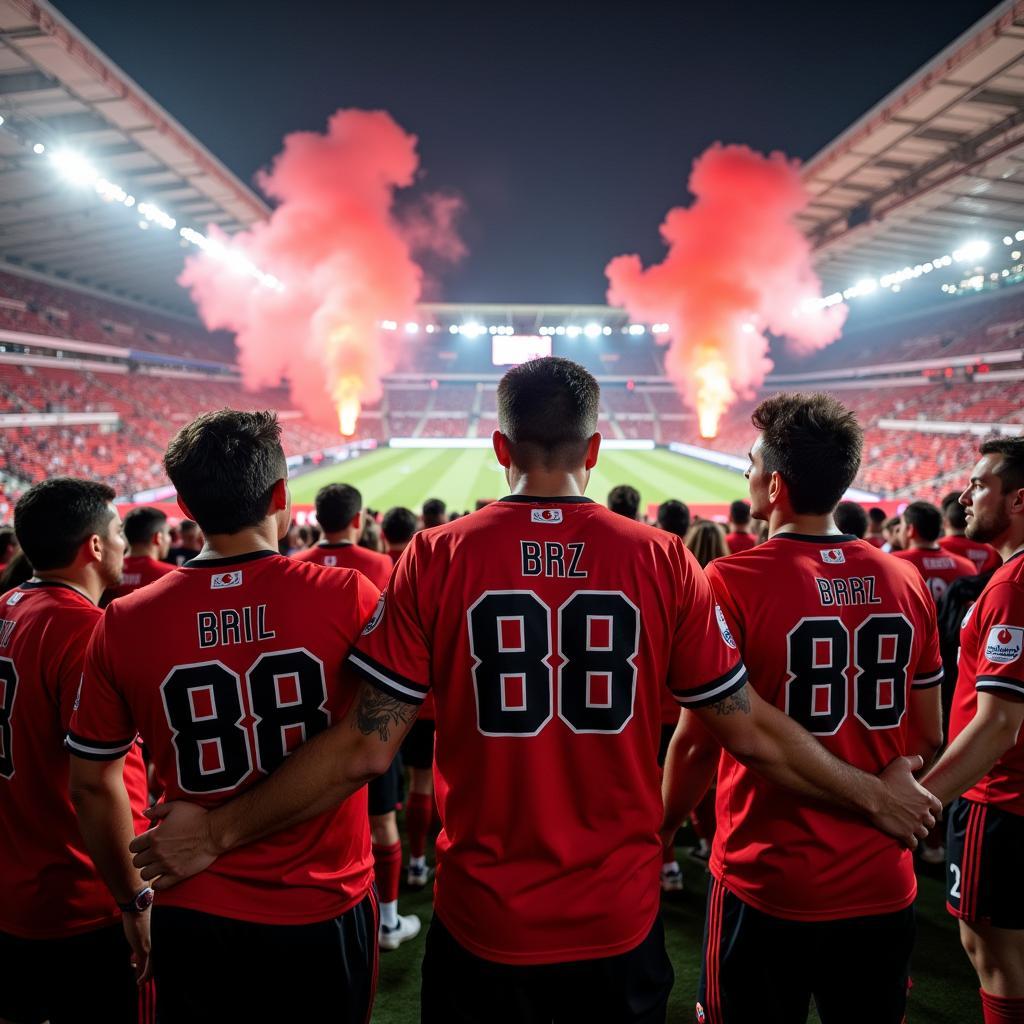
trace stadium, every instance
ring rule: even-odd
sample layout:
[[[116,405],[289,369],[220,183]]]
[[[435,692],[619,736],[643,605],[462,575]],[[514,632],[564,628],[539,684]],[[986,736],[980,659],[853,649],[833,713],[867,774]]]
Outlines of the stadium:
[[[788,348],[770,318],[735,329],[764,336],[772,366],[762,377],[739,378],[709,420],[698,393],[680,383],[677,320],[644,316],[639,304],[572,304],[426,301],[421,294],[369,312],[374,332],[358,377],[378,381],[355,398],[349,368],[328,389],[343,429],[323,417],[295,377],[256,369],[251,322],[233,331],[231,313],[210,314],[209,280],[230,274],[254,291],[226,293],[221,310],[242,296],[296,289],[284,270],[231,240],[265,237],[277,204],[241,178],[46,0],[0,0],[0,526],[13,523],[16,503],[38,484],[70,475],[109,485],[122,516],[139,507],[158,508],[176,530],[184,517],[162,459],[172,437],[201,414],[222,409],[276,411],[287,461],[293,526],[314,527],[316,494],[328,483],[355,486],[372,518],[398,506],[417,513],[433,497],[463,517],[508,494],[506,471],[495,459],[492,436],[499,428],[498,384],[508,369],[551,355],[583,365],[600,383],[600,454],[586,494],[602,505],[615,486],[630,485],[640,493],[639,518],[653,525],[663,502],[685,500],[694,519],[731,522],[730,503],[747,498],[754,409],[772,394],[825,392],[850,409],[864,430],[863,459],[844,498],[898,518],[912,502],[935,504],[968,486],[980,442],[1024,436],[1024,3],[1004,0],[798,168],[807,202],[792,218],[821,286],[808,301],[815,315],[843,307],[847,318],[831,344]],[[917,924],[909,1020],[924,1022],[978,1021],[978,980],[946,908],[946,868],[918,859]],[[704,859],[684,855],[685,889],[663,893],[661,911],[676,982],[668,1003],[671,1019],[691,1019],[700,975],[707,885]],[[383,1024],[419,1020],[422,937],[382,956],[373,1020]],[[432,890],[401,888],[400,909],[429,922]],[[336,369],[335,354],[312,371],[320,386]],[[280,346],[308,352],[309,339],[298,331]],[[700,837],[688,823],[678,845],[698,849]]]

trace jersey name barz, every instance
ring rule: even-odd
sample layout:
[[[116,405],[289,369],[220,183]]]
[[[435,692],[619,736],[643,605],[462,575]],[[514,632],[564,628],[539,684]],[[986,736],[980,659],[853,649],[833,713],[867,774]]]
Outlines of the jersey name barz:
[[[521,541],[522,575],[526,577],[542,576],[565,578],[585,578],[589,575],[586,570],[579,570],[579,564],[585,549],[585,544],[581,542],[563,544],[558,542]]]
[[[218,611],[204,611],[197,613],[198,640],[200,648],[208,648],[216,646],[258,642],[275,638],[277,632],[268,628],[266,622],[267,605],[262,604],[255,608],[246,605],[240,609],[222,609]]]
[[[872,576],[841,578],[830,579],[815,578],[821,604],[825,607],[881,604],[882,600],[876,596],[876,578]]]

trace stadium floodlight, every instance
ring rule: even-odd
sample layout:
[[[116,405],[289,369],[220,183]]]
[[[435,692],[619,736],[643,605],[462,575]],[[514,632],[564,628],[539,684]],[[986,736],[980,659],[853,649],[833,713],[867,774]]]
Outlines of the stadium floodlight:
[[[459,333],[459,327],[453,324],[449,328],[449,334],[455,335]]]
[[[1002,240],[1004,245],[1008,246],[1012,244],[1014,240],[1012,236],[1006,234]]]
[[[1010,255],[1012,259],[1016,260],[1021,257],[1021,250],[1013,250]]]
[[[411,335],[419,333],[419,324],[415,322],[409,322],[405,324],[405,332]]]
[[[33,152],[37,155],[41,155],[45,153],[47,147],[42,143],[36,142],[32,147]]]
[[[629,325],[628,329],[628,333],[632,336],[636,337],[644,335],[646,329],[643,324],[634,323]]]
[[[427,324],[425,328],[426,333],[431,334],[435,333],[435,325],[431,324]]]
[[[572,338],[577,338],[581,332],[581,328],[577,325],[571,325],[567,327],[565,332],[567,337]]]
[[[990,243],[984,240],[971,240],[956,250],[954,250],[953,257],[957,262],[977,260],[985,257],[989,252],[991,248]]]
[[[1,114],[0,116],[0,126],[1,126],[5,123],[5,119]]]
[[[584,327],[583,332],[588,339],[595,339],[601,335],[601,325],[591,322]]]
[[[612,332],[612,328],[606,325],[602,329],[602,334],[605,336],[610,336]]]
[[[562,325],[560,325],[555,328],[555,333],[559,336],[564,336],[566,333],[566,328]]]
[[[392,320],[383,320],[380,325],[383,330],[392,331],[396,330],[398,325],[396,321]]]
[[[99,173],[95,168],[83,155],[70,150],[58,150],[50,154],[50,161],[60,174],[72,184],[83,186],[96,185],[100,177]]]
[[[474,339],[485,332],[485,328],[480,324],[474,321],[470,321],[461,325],[459,330],[462,335],[471,339]]]
[[[1018,230],[1014,236],[1015,240],[1020,241],[1024,241],[1024,230]]]

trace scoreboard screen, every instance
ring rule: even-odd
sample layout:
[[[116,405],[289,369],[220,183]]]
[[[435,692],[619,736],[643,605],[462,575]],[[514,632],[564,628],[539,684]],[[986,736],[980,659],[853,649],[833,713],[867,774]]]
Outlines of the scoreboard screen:
[[[517,365],[532,359],[552,355],[552,339],[547,336],[503,336],[495,335],[492,339],[492,363],[496,366],[508,366]]]

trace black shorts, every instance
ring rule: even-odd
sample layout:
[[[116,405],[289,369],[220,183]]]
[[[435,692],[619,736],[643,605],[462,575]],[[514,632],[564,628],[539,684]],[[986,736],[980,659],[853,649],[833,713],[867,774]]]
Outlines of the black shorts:
[[[671,724],[662,724],[659,745],[658,757],[657,762],[659,767],[664,767],[669,745],[676,728],[676,723]]]
[[[401,746],[401,754],[403,762],[406,766],[417,769],[430,770],[433,764],[435,728],[434,720],[417,718],[410,729]]]
[[[1024,929],[1024,888],[1020,883],[1021,866],[1024,862],[1024,816],[1011,813],[992,805],[976,803],[961,797],[954,801],[948,812],[947,829],[947,907],[951,914],[968,922],[977,921],[1008,929]]]
[[[160,1024],[221,1024],[228,1021],[281,1021],[330,1020],[339,1024],[366,1024],[370,1017],[376,985],[378,917],[376,899],[372,894],[341,916],[307,925],[270,925],[235,920],[181,908],[154,906],[152,920],[153,963],[157,987],[157,1013]]]
[[[388,770],[368,783],[368,814],[375,816],[383,815],[395,810],[396,806],[402,799],[404,784],[402,773],[402,761],[400,755],[396,755]]]
[[[806,1024],[812,995],[822,1024],[901,1024],[905,1017],[909,980],[909,962],[915,934],[914,906],[895,913],[825,921],[793,921],[766,914],[743,902],[713,877],[709,891],[701,971],[695,1015],[698,1024],[748,1024],[757,1020],[777,1024]]]
[[[659,917],[643,943],[627,953],[607,958],[541,965],[506,965],[479,958],[460,946],[435,913],[427,937],[422,972],[421,1023],[428,1024],[577,1024],[581,1021],[614,1021],[618,1024],[664,1024],[674,973],[665,948],[663,925]]]
[[[33,940],[0,933],[0,1018],[24,1024],[36,1024],[47,1019],[53,1024],[76,1022],[110,1022],[114,1024],[134,1024],[143,1019],[140,993],[131,964],[131,950],[120,923],[66,938]],[[152,998],[151,989],[141,995]]]

